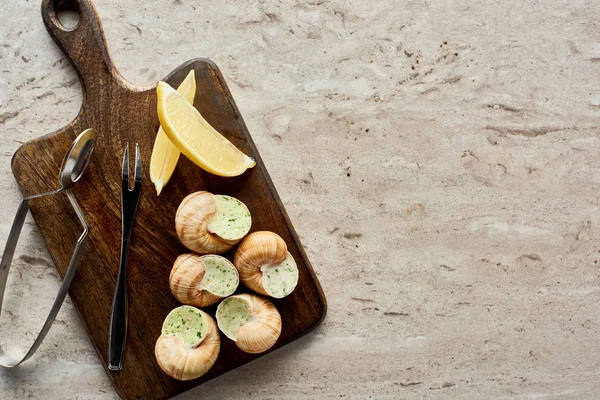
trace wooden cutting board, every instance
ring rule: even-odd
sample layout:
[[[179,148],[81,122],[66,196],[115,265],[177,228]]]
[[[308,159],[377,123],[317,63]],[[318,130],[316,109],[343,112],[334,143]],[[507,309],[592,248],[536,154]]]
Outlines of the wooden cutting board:
[[[57,186],[57,174],[63,157],[73,139],[85,128],[94,128],[99,134],[96,150],[82,181],[76,185],[75,192],[90,226],[90,238],[69,293],[105,369],[119,395],[126,399],[167,399],[261,356],[244,353],[223,335],[220,355],[214,367],[201,378],[186,382],[177,381],[162,372],[155,361],[154,346],[160,332],[163,320],[170,310],[180,305],[170,293],[168,279],[172,264],[178,255],[187,251],[178,241],[174,227],[174,217],[180,201],[191,192],[202,190],[234,196],[247,204],[253,215],[253,230],[270,230],[279,234],[286,242],[299,267],[300,277],[297,289],[287,298],[274,301],[283,318],[282,334],[274,349],[285,345],[307,333],[321,322],[326,313],[326,300],[316,277],[241,116],[222,76],[215,64],[205,59],[197,59],[184,63],[164,79],[176,88],[192,68],[195,72],[197,87],[195,105],[206,119],[240,149],[257,160],[257,166],[237,178],[222,178],[206,173],[182,156],[174,175],[161,196],[157,197],[149,176],[150,155],[158,126],[155,87],[140,87],[130,84],[120,75],[111,62],[97,13],[90,0],[79,0],[66,4],[80,13],[80,24],[72,30],[65,29],[56,18],[56,0],[42,0],[42,16],[48,31],[79,73],[83,89],[83,105],[75,120],[59,131],[24,144],[15,154],[12,161],[13,172],[24,195],[44,192]],[[120,214],[121,164],[124,148],[128,142],[140,144],[144,169],[142,193],[130,250],[129,263],[129,329],[123,370],[115,373],[107,370],[107,351],[109,320],[119,261],[121,220]],[[32,213],[60,274],[64,274],[81,228],[65,197],[51,196],[32,202]],[[214,316],[214,307],[206,310]]]

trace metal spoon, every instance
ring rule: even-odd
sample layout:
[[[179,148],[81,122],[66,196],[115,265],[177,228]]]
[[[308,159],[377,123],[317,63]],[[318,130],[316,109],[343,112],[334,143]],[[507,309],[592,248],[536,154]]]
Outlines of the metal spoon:
[[[83,213],[73,193],[70,189],[82,176],[89,162],[95,146],[97,135],[94,129],[87,129],[76,138],[69,148],[63,160],[58,176],[59,188],[53,191],[30,196],[23,199],[19,207],[12,226],[9,235],[0,264],[0,314],[1,312],[8,275],[16,247],[29,207],[29,201],[38,198],[58,194],[64,190],[83,228],[83,231],[77,242],[66,273],[48,316],[40,332],[27,352],[20,360],[7,355],[0,346],[0,366],[11,368],[17,366],[30,358],[41,344],[53,323],[65,298],[78,266],[82,251],[87,240],[88,232],[88,226]]]

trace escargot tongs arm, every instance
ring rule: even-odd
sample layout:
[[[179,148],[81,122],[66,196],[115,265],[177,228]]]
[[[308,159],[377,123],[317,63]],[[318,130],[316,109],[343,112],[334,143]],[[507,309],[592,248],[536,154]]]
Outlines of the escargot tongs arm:
[[[0,263],[0,314],[1,312],[8,275],[18,241],[29,207],[29,202],[34,199],[57,194],[64,190],[83,228],[83,232],[78,239],[68,267],[50,311],[41,329],[30,348],[21,359],[10,357],[0,346],[0,366],[11,368],[17,366],[30,358],[41,344],[52,325],[59,311],[74,277],[88,236],[88,226],[83,213],[71,189],[72,185],[79,180],[89,161],[94,148],[96,134],[94,130],[88,129],[80,134],[72,144],[64,159],[59,176],[60,188],[56,190],[27,197],[22,200],[11,228]]]

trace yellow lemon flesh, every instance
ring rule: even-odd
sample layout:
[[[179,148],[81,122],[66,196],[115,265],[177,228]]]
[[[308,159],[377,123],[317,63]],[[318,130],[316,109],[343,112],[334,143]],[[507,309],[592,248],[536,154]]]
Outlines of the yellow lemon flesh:
[[[154,184],[159,196],[163,188],[170,179],[176,167],[180,154],[179,149],[173,144],[165,133],[162,127],[160,127],[157,134],[152,152],[150,164],[150,174],[151,180]],[[194,70],[191,70],[185,79],[180,85],[177,90],[189,103],[193,103],[196,90],[196,86]]]
[[[165,82],[159,82],[157,89],[158,107],[158,116],[162,127],[171,141],[187,158],[206,171],[219,176],[229,177],[241,175],[247,169],[252,167],[256,164],[254,160],[246,155],[238,149],[228,140],[211,126],[184,96],[180,94]]]

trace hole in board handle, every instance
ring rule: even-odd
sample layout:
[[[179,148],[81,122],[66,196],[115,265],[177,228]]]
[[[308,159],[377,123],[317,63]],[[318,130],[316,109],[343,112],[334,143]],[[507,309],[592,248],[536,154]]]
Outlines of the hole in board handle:
[[[54,0],[54,8],[59,27],[64,30],[69,31],[75,30],[79,25],[81,21],[81,12],[79,6],[78,0]]]

